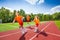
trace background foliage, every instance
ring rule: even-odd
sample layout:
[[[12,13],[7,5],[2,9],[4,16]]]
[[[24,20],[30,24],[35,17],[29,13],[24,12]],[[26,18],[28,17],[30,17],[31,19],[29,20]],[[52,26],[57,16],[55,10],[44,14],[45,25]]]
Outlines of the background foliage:
[[[12,13],[9,9],[5,9],[3,6],[0,10],[0,20],[1,18],[3,23],[12,22],[15,16],[15,14],[16,10],[15,9]],[[60,20],[60,12],[57,12],[51,15],[49,14],[38,13],[36,14],[30,13],[29,15],[31,16],[31,20],[33,20],[35,15],[39,15],[38,16],[40,20],[40,21],[44,21],[55,20]],[[18,10],[20,16],[21,15],[25,17],[24,21],[26,21],[26,15],[27,15],[23,9],[19,9],[21,10]]]

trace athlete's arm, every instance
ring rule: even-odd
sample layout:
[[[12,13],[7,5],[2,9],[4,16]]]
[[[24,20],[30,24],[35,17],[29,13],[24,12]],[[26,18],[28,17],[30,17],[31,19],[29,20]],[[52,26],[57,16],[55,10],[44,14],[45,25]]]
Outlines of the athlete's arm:
[[[32,20],[30,21],[33,22],[34,22],[35,19],[34,19]]]
[[[15,18],[13,21],[14,24],[15,20]]]

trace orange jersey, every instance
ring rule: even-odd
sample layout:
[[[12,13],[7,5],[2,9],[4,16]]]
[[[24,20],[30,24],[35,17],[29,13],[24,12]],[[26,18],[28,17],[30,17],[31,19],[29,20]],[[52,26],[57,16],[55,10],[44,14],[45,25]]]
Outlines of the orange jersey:
[[[27,21],[30,21],[30,16],[28,16],[26,17]]]
[[[39,24],[40,21],[38,20],[40,19],[34,18],[34,22],[37,24]]]
[[[23,22],[22,17],[23,19],[23,16],[19,16],[17,17],[16,15],[15,20],[16,21],[19,23],[22,23]]]

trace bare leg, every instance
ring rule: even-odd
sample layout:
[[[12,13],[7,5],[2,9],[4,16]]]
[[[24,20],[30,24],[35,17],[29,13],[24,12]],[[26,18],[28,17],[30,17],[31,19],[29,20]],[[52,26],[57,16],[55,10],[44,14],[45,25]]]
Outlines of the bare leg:
[[[39,32],[38,28],[39,24],[36,24],[35,29],[34,27],[34,32],[38,33]]]
[[[38,28],[39,27],[35,27],[34,30],[34,32],[37,32]]]
[[[26,33],[27,31],[27,29],[23,27],[21,27],[21,29],[22,35]]]

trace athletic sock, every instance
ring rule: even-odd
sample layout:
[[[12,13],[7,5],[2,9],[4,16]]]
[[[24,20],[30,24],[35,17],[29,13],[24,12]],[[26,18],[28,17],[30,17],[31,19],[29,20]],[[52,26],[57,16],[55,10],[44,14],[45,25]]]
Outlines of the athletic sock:
[[[35,27],[34,30],[34,32],[37,32],[38,31],[38,27]]]

